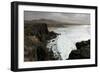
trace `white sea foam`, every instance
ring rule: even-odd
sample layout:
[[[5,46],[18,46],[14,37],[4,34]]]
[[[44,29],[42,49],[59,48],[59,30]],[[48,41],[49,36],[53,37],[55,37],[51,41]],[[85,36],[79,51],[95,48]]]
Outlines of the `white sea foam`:
[[[59,51],[59,52],[61,56],[62,60],[68,59],[69,55],[70,54],[72,50],[76,50],[77,49],[75,45],[76,42],[84,41],[90,39],[90,26],[88,25],[79,25],[81,26],[74,25],[76,26],[71,26],[64,28],[55,28],[53,31],[61,34],[58,36],[57,37],[57,41],[56,39],[57,43],[56,42],[57,46],[57,49],[56,47],[57,51]]]

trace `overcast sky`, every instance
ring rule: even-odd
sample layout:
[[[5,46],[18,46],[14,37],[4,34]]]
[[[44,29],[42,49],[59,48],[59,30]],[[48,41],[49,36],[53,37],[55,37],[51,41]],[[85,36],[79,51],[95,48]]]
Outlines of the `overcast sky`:
[[[83,24],[90,24],[90,14],[82,13],[62,13],[58,12],[60,13],[56,12],[45,12],[31,11],[24,11],[24,20],[28,20],[41,19],[47,19],[54,20],[62,22],[74,23]]]

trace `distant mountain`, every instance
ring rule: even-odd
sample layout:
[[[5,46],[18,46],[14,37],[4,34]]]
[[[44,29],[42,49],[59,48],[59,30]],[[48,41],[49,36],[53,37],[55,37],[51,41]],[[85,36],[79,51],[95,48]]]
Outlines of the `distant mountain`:
[[[57,21],[45,19],[40,19],[38,20],[26,21],[25,20],[25,25],[30,24],[35,24],[42,23],[40,24],[45,23],[48,25],[46,26],[53,27],[62,27],[66,24],[63,25],[63,23]]]
[[[24,21],[25,25],[30,24],[35,25],[33,24],[42,23],[46,23],[48,27],[65,27],[67,25],[83,25],[81,24],[69,23],[65,22],[67,23],[63,22],[60,22],[55,20],[45,19],[36,19],[38,20],[34,20],[28,21],[26,20]]]

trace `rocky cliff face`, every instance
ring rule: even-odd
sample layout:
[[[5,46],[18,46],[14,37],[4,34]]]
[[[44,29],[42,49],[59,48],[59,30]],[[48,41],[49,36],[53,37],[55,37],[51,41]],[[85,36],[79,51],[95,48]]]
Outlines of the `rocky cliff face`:
[[[76,44],[77,50],[74,50],[70,53],[69,58],[70,59],[89,59],[90,57],[90,40],[88,40],[86,41],[77,42]]]
[[[48,49],[47,46],[48,41],[52,39],[57,37],[58,34],[52,31],[50,32],[48,31],[47,24],[43,23],[42,24],[40,23],[36,24],[34,24],[32,25],[28,24],[24,26],[24,61],[41,61],[50,60],[54,60],[55,58],[53,54],[53,51]]]

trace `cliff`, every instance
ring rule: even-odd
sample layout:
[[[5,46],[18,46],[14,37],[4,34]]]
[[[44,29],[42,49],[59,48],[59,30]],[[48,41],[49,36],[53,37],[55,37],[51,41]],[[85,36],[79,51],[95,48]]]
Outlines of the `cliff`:
[[[53,59],[54,60],[53,52],[48,50],[48,48],[46,47],[48,40],[50,40],[57,37],[58,34],[52,31],[50,33],[48,30],[47,24],[45,23],[37,23],[32,25],[28,24],[27,23],[24,27],[24,61],[42,61],[49,60]]]

